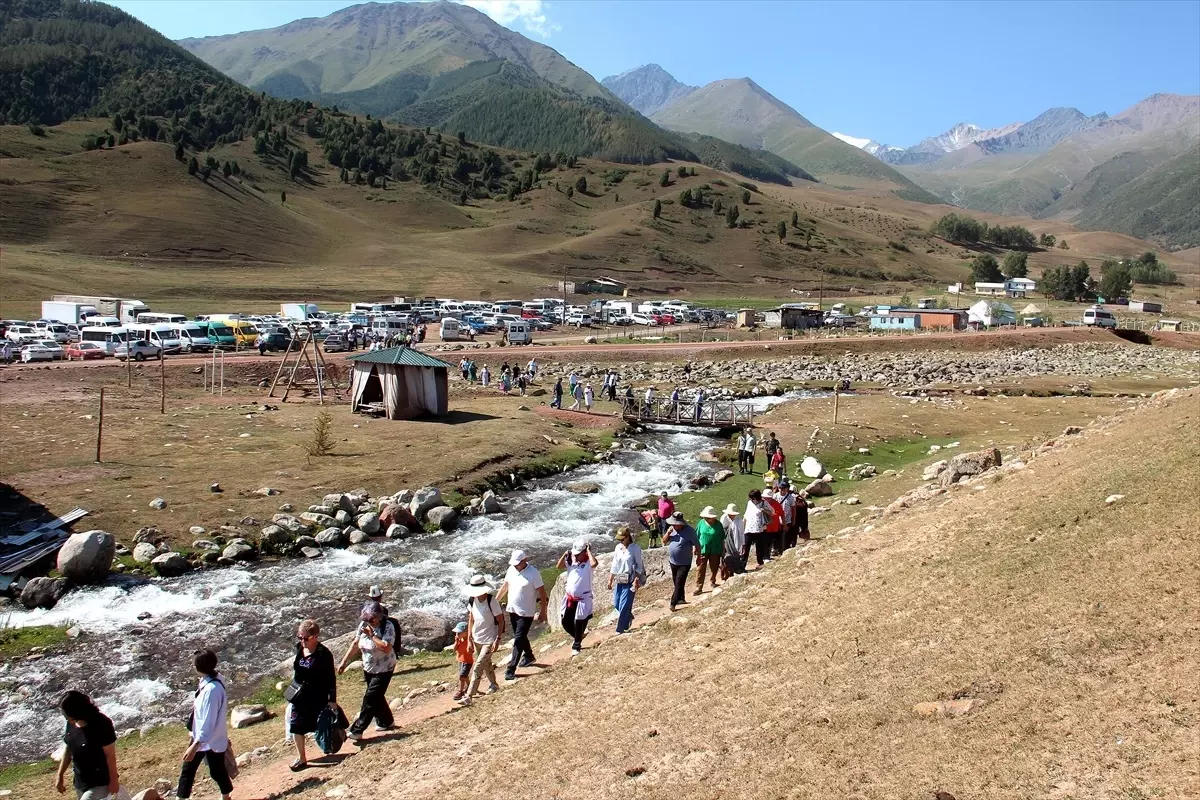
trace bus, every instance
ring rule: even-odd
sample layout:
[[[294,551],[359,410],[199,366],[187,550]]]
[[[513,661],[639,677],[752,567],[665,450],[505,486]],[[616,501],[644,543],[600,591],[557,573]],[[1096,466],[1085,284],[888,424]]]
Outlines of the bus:
[[[145,312],[137,314],[136,323],[140,325],[182,324],[188,321],[186,315],[152,312]]]
[[[125,343],[130,339],[129,330],[123,327],[97,326],[89,326],[81,329],[80,334],[80,342],[95,342],[104,348],[108,356],[113,356],[118,346]]]

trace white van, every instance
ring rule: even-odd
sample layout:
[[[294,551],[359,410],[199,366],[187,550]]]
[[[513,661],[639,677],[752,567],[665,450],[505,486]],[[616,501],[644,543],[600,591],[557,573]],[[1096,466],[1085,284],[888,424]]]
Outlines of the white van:
[[[84,320],[87,326],[92,327],[123,327],[121,322],[117,317],[107,316],[93,315],[88,317]]]
[[[173,354],[181,351],[182,343],[180,339],[177,325],[167,324],[156,324],[154,325],[137,325],[129,326],[129,330],[141,338],[160,348],[163,354]]]
[[[187,353],[209,353],[213,348],[213,344],[209,339],[206,329],[195,323],[186,323],[174,326],[176,334],[180,342],[181,351]]]
[[[370,330],[378,338],[386,339],[387,337],[395,335],[404,335],[408,330],[407,321],[399,317],[389,316],[372,318]]]
[[[1115,316],[1110,312],[1098,306],[1093,306],[1083,311],[1082,324],[1086,326],[1090,326],[1115,329],[1118,325]]]
[[[519,345],[532,344],[532,325],[527,321],[509,321],[506,326],[506,336],[507,340],[510,345]]]
[[[440,322],[440,337],[442,341],[458,341],[461,323],[456,319],[449,316],[444,316]]]
[[[467,311],[463,304],[456,301],[442,301],[439,311],[443,317],[449,316],[458,319]]]
[[[136,323],[140,325],[148,325],[171,324],[175,325],[187,322],[187,316],[180,314],[176,314],[153,312],[145,312],[137,314]]]
[[[91,326],[80,329],[80,342],[93,342],[103,347],[108,356],[113,356],[118,346],[127,342],[129,337],[129,330],[123,327],[97,326]]]

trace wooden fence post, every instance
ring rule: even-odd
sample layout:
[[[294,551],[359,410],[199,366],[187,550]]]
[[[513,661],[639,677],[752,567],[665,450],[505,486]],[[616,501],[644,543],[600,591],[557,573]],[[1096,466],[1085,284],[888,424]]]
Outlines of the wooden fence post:
[[[97,464],[101,462],[101,456],[102,436],[104,416],[104,388],[100,388],[98,423],[96,446],[96,459]]]
[[[833,423],[834,425],[838,424],[839,406],[839,401],[840,393],[839,388],[835,385],[834,392],[834,410]]]

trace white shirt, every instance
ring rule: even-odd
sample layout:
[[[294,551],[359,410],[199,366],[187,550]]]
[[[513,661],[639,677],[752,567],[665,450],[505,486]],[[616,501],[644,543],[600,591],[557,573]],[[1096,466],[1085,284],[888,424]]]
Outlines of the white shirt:
[[[610,567],[610,573],[614,576],[629,574],[633,577],[643,576],[645,571],[641,548],[637,544],[632,542],[628,547],[619,541],[615,549]]]
[[[472,639],[477,644],[491,644],[497,642],[499,634],[498,625],[496,618],[502,615],[503,611],[494,597],[481,596],[472,599],[469,605],[469,613],[472,618]]]
[[[651,388],[646,391],[644,399],[646,403],[652,403],[654,394],[654,390],[655,389]]]
[[[201,679],[199,690],[194,699],[192,728],[191,733],[193,741],[199,742],[198,752],[209,751],[223,753],[228,749],[229,743],[226,724],[227,706],[227,696],[219,673],[216,680],[206,677]]]
[[[383,631],[376,630],[376,636],[393,647],[386,653],[382,652],[372,639],[360,630],[358,638],[358,643],[362,656],[364,673],[377,674],[395,671],[397,660],[395,649],[396,632],[394,625],[386,621],[383,624]]]
[[[593,569],[589,560],[582,563],[573,563],[567,566],[562,611],[565,611],[567,598],[572,597],[579,599],[576,611],[576,619],[580,620],[591,615],[593,606],[592,585]]]
[[[723,515],[720,520],[726,534],[726,538],[732,538],[735,548],[740,552],[745,546],[745,534],[743,526],[743,519],[739,516],[733,516]]]
[[[506,574],[505,581],[508,588],[506,610],[522,617],[534,617],[537,613],[537,590],[545,587],[538,569],[527,563],[523,570],[519,570],[514,566],[510,566]]]
[[[745,534],[755,534],[764,532],[766,522],[763,509],[758,506],[752,501],[748,501],[743,517],[743,529]]]
[[[789,492],[781,502],[781,505],[784,511],[784,521],[789,524],[795,519],[795,509],[797,501],[797,495],[793,493]]]

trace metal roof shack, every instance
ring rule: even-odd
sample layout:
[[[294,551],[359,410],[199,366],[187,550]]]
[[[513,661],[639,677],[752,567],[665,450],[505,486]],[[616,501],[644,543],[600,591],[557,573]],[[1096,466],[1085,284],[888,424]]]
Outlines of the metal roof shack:
[[[443,416],[448,413],[448,376],[451,364],[406,346],[399,346],[352,356],[351,398],[352,410],[383,414],[390,419],[413,419],[424,415]]]

